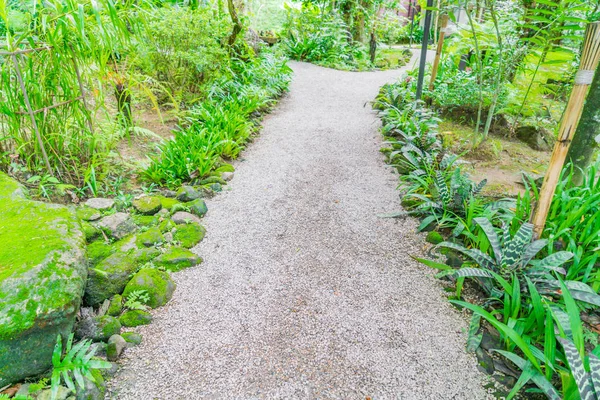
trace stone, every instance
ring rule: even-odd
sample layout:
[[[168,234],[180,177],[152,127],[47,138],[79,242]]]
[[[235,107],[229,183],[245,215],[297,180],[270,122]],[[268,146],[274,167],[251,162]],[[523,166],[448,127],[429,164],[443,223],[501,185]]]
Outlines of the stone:
[[[103,229],[106,233],[116,239],[121,239],[136,230],[136,226],[130,218],[129,214],[122,212],[117,212],[117,213],[110,215],[104,217],[97,223],[99,228]]]
[[[118,371],[119,366],[118,365],[118,364],[114,362],[110,362],[111,366],[110,368],[102,369],[98,370],[104,379],[108,379],[115,376]]]
[[[188,207],[190,212],[195,215],[199,217],[203,217],[206,214],[208,210],[205,201],[202,199],[197,199],[187,204]]]
[[[552,134],[545,129],[540,127],[534,126],[519,126],[515,131],[516,137],[521,141],[525,143],[530,147],[535,150],[542,151],[549,151],[552,147],[553,142],[554,140]]]
[[[163,218],[168,216],[169,214],[169,210],[167,208],[163,208],[156,214],[159,216]]]
[[[162,207],[161,201],[158,197],[150,196],[145,196],[138,199],[135,199],[132,203],[133,208],[139,213],[145,215],[153,215],[157,213]]]
[[[175,198],[177,196],[177,192],[175,191],[166,189],[162,191],[163,196],[169,198]]]
[[[133,327],[150,324],[152,320],[152,316],[149,312],[141,310],[129,310],[122,314],[119,320],[122,325],[126,327]]]
[[[138,345],[142,343],[143,338],[141,334],[134,332],[125,332],[121,335],[129,345]]]
[[[118,252],[110,256],[99,263],[93,268],[89,268],[89,276],[85,290],[84,299],[85,304],[90,305],[96,305],[113,296],[122,292],[130,278],[137,270],[141,265],[152,260],[160,252],[155,248],[148,248],[144,249],[133,249],[127,252]]]
[[[427,235],[426,237],[426,241],[429,243],[436,245],[444,241],[444,239],[440,233],[436,231],[430,231]]]
[[[82,233],[83,231],[87,243],[90,243],[101,235],[101,231],[99,229],[88,222],[83,221],[82,220],[81,225]]]
[[[200,192],[193,188],[194,187],[184,185],[178,190],[176,195],[176,199],[182,202],[189,202],[202,197],[202,196],[201,192]]]
[[[123,292],[123,296],[127,297],[133,292],[145,289],[150,299],[146,303],[149,307],[154,308],[165,305],[172,297],[176,287],[174,282],[168,273],[152,268],[143,268],[137,272],[127,284]]]
[[[178,205],[183,204],[175,198],[166,197],[162,196],[155,196],[161,200],[162,207],[168,211],[169,211],[176,205]]]
[[[83,206],[85,207],[78,207],[76,210],[76,214],[78,219],[89,222],[90,221],[95,221],[101,218],[102,216],[101,212],[100,212],[96,209]]]
[[[201,257],[186,249],[179,247],[173,246],[154,260],[155,265],[161,266],[170,271],[177,271],[197,265],[203,261]]]
[[[222,184],[217,182],[210,185],[210,189],[215,192],[217,192],[217,193],[222,191]]]
[[[234,172],[223,172],[222,174],[221,172],[221,177],[223,180],[228,182],[232,180],[234,176]]]
[[[52,366],[52,356],[57,336],[67,337],[72,330],[81,302],[81,297],[87,276],[87,263],[85,257],[85,240],[74,210],[64,206],[32,201],[24,198],[25,192],[18,183],[0,172],[0,368],[0,387],[43,373]]]
[[[105,316],[100,316],[84,319],[80,321],[76,324],[74,333],[76,339],[81,339],[88,338],[95,342],[104,341],[108,340],[112,335],[119,334],[121,330],[121,325],[118,319],[109,315],[103,315]]]
[[[114,248],[112,245],[108,244],[103,241],[95,241],[97,242],[90,243],[87,247],[86,255],[88,260],[92,266],[97,264],[109,256],[114,253]]]
[[[52,397],[52,389],[44,389],[36,396],[36,400],[67,400],[73,393],[71,390],[61,385],[58,388],[56,397]]]
[[[112,199],[102,198],[90,198],[85,202],[85,206],[101,211],[107,211],[113,208],[116,202]]]
[[[192,248],[201,241],[202,241],[206,234],[206,230],[203,226],[196,223],[186,224],[178,225],[174,234],[173,235],[173,240],[180,243],[181,247],[188,248]]]
[[[159,226],[159,230],[163,233],[169,232],[170,231],[177,226],[175,222],[174,222],[170,219],[166,219],[160,223]]]
[[[110,301],[110,305],[107,311],[107,314],[111,316],[116,317],[120,315],[122,311],[123,305],[123,297],[119,294],[117,294],[112,297]]]
[[[225,180],[220,177],[216,176],[211,176],[207,178],[201,181],[200,180],[200,185],[211,185],[217,183],[221,185],[226,185],[227,183]]]
[[[164,242],[164,239],[159,228],[157,227],[152,227],[146,231],[138,234],[136,242],[139,247],[150,247]]]
[[[174,239],[173,234],[171,232],[167,232],[163,235],[165,242],[170,243],[172,243]]]
[[[176,224],[196,223],[200,224],[201,221],[199,217],[188,212],[182,211],[178,211],[171,216],[171,220]]]
[[[133,214],[132,217],[133,222],[139,227],[149,227],[156,226],[159,224],[160,220],[160,216],[158,213],[154,215],[151,215]]]
[[[124,338],[120,335],[117,334],[110,337],[107,343],[107,348],[106,352],[108,361],[115,361],[119,358],[123,351],[126,347],[127,343]]]
[[[106,392],[106,384],[101,370],[92,369],[91,374],[94,379],[93,381],[85,377],[84,378],[84,386],[83,388],[78,385],[77,386],[76,400],[104,400]]]

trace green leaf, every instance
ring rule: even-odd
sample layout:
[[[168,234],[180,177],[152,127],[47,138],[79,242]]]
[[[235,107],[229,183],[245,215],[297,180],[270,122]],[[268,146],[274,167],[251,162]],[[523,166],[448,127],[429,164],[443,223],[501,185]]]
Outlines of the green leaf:
[[[483,335],[482,333],[478,334],[479,328],[480,330],[480,325],[481,315],[474,313],[471,318],[468,337],[467,341],[467,345],[466,347],[467,351],[472,353],[476,351],[480,344],[482,340]]]
[[[582,323],[580,317],[579,309],[578,308],[568,289],[564,283],[560,281],[563,297],[565,304],[567,315],[568,313],[571,329],[573,342],[582,358],[585,356],[585,347]]]
[[[579,352],[575,345],[568,340],[559,337],[558,340],[562,345],[572,374],[576,382],[582,400],[596,400],[591,382],[590,376],[585,369],[585,367]]]
[[[411,255],[410,257],[419,262],[431,268],[437,269],[440,270],[450,270],[453,269],[449,266],[443,263],[439,263],[434,261],[421,258],[417,257]]]
[[[474,218],[474,222],[479,225],[484,232],[492,248],[496,260],[496,264],[502,263],[503,254],[502,251],[502,247],[498,236],[493,226],[490,221],[486,218],[482,217]]]

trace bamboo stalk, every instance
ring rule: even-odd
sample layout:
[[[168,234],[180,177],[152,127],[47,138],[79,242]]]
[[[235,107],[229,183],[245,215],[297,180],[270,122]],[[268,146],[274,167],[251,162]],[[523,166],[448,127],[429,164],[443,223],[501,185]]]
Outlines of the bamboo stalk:
[[[87,120],[90,131],[90,134],[93,134],[94,130],[93,124],[90,111],[85,97],[85,93],[80,71],[77,64],[75,52],[72,46],[70,46],[71,54],[71,58],[74,70],[76,74],[77,79],[80,92],[80,98],[83,104],[86,111]]]
[[[67,105],[73,102],[78,101],[83,99],[83,96],[79,96],[79,97],[65,101],[51,105],[51,106],[44,107],[40,109],[34,110],[32,112],[34,115],[40,113],[44,112],[44,113],[55,108],[61,107],[62,106]],[[25,115],[30,113],[28,112],[18,111],[14,114],[21,115]]]
[[[435,80],[437,75],[439,64],[440,59],[443,47],[444,39],[448,23],[448,16],[443,14],[440,18],[440,24],[441,28],[440,30],[436,53],[432,69],[429,86],[429,90],[433,90]]]
[[[544,178],[539,200],[532,220],[534,227],[534,234],[536,238],[540,237],[543,231],[552,200],[568,151],[571,141],[582,113],[584,102],[596,68],[600,59],[600,22],[594,22],[587,26],[580,65],[575,79],[575,83],[565,110],[564,116],[559,127],[558,138],[554,148],[549,167]]]
[[[32,109],[28,94],[22,78],[22,76],[17,57],[14,53],[11,57],[13,62],[18,81],[20,85],[24,98],[25,103],[31,120],[38,143],[40,147],[45,164],[49,174],[52,176],[54,176],[45,148],[43,141],[40,134],[33,110]]]

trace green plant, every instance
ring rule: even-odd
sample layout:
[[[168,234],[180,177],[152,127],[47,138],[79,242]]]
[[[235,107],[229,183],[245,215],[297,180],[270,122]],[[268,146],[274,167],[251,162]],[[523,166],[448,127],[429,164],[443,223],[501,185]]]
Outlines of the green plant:
[[[135,290],[130,293],[127,298],[124,305],[127,309],[134,310],[145,310],[149,307],[146,305],[150,299],[149,293],[145,290]]]
[[[73,334],[70,334],[69,338],[66,344],[64,358],[63,355],[62,336],[58,335],[52,358],[53,369],[51,378],[52,398],[55,399],[57,395],[59,386],[62,380],[71,391],[76,391],[74,380],[80,388],[85,388],[85,383],[84,378],[94,382],[96,381],[91,372],[94,369],[104,369],[111,368],[111,363],[102,360],[94,359],[96,349],[92,344],[92,340],[82,340],[73,346]]]

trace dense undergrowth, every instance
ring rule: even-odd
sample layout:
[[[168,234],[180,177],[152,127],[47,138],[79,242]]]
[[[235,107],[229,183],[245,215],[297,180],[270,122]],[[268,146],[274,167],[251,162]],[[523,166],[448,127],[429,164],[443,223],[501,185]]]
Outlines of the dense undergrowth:
[[[590,334],[590,325],[584,323],[600,304],[600,277],[597,260],[600,247],[600,182],[597,177],[597,166],[587,171],[582,185],[573,185],[573,167],[565,168],[554,197],[546,226],[540,239],[533,241],[533,226],[528,222],[539,193],[534,181],[525,178],[527,190],[515,199],[488,200],[479,194],[486,182],[473,182],[460,169],[460,158],[449,152],[438,129],[439,118],[421,102],[416,102],[409,80],[404,79],[397,83],[383,86],[374,104],[383,121],[383,131],[389,147],[384,149],[389,161],[399,171],[405,211],[387,216],[415,215],[422,219],[419,230],[430,230],[429,239],[435,242],[439,260],[417,259],[427,265],[440,271],[437,276],[455,283],[455,291],[452,302],[473,312],[468,348],[474,351],[481,341],[480,324],[481,317],[495,330],[502,346],[495,351],[523,372],[510,393],[510,399],[519,391],[540,392],[553,399],[597,398],[583,396],[588,392],[600,395],[598,375],[600,371],[600,351],[595,335]],[[465,299],[462,291],[467,278],[481,291],[482,301]]]

